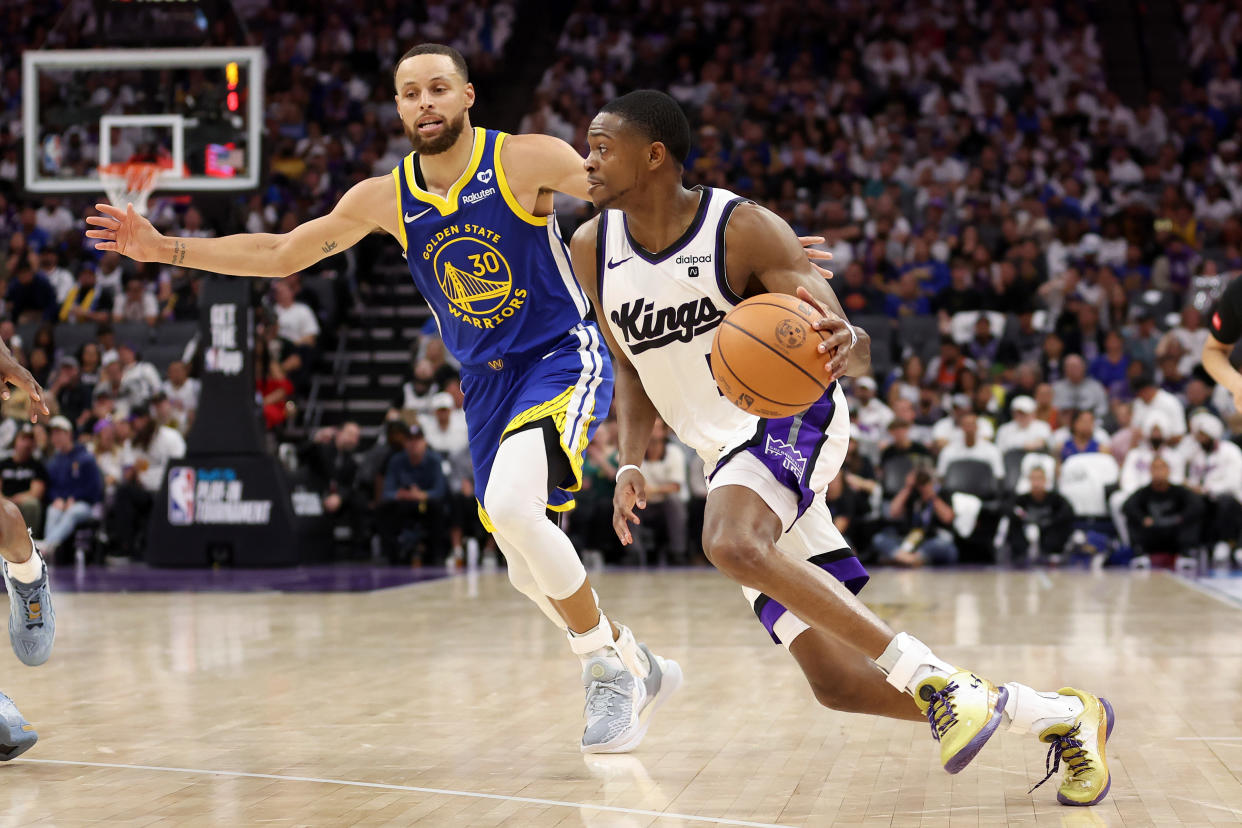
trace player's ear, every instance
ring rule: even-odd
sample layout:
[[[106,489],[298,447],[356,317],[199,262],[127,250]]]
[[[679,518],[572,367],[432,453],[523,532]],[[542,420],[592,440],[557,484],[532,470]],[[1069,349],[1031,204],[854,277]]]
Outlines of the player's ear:
[[[666,146],[661,142],[654,142],[649,147],[649,156],[648,163],[650,169],[657,169],[664,161],[668,155]]]
[[[466,104],[466,108],[470,109],[475,101],[475,91],[472,83],[468,82],[465,87],[465,92],[464,90]]]

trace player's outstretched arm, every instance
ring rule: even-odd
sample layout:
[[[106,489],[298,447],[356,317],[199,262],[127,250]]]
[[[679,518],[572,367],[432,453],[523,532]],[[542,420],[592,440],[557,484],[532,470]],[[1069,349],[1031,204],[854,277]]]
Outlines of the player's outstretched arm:
[[[303,269],[328,256],[349,248],[375,229],[382,228],[395,235],[397,231],[396,193],[391,178],[386,176],[364,180],[348,190],[330,213],[307,222],[284,234],[239,234],[216,238],[180,238],[162,235],[130,205],[124,210],[109,204],[95,204],[100,215],[88,216],[88,237],[101,240],[95,248],[114,251],[139,261],[156,262],[232,275],[280,278]]]
[[[558,137],[541,134],[509,135],[502,148],[501,161],[512,190],[521,199],[525,193],[536,194],[548,191],[560,192],[585,201],[589,200],[583,157],[570,145]]]
[[[614,358],[615,374],[614,402],[618,423],[618,465],[638,467],[643,461],[657,415],[656,409],[643,387],[637,371],[619,346],[605,318],[597,288],[597,237],[599,216],[583,224],[575,233],[570,244],[572,262],[576,277],[589,297],[600,321],[600,328]],[[629,523],[640,523],[633,507],[646,508],[645,478],[635,467],[619,472],[614,497],[613,528],[624,545],[632,541]]]
[[[748,202],[736,208],[730,217],[726,229],[726,271],[732,290],[743,297],[763,292],[783,293],[798,296],[818,309],[824,318],[814,326],[819,330],[829,332],[829,337],[819,348],[825,355],[825,369],[834,380],[844,376],[861,376],[870,372],[870,339],[866,332],[850,325],[834,291],[808,258],[799,240],[788,225],[773,212]]]

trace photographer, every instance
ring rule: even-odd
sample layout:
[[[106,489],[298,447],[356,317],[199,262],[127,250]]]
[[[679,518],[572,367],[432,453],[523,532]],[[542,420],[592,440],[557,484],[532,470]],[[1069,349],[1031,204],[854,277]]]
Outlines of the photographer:
[[[910,471],[904,486],[891,502],[888,516],[895,523],[876,535],[873,544],[880,562],[915,567],[928,563],[935,565],[947,565],[957,562],[958,552],[952,535],[953,507],[938,493],[935,475],[925,467]]]

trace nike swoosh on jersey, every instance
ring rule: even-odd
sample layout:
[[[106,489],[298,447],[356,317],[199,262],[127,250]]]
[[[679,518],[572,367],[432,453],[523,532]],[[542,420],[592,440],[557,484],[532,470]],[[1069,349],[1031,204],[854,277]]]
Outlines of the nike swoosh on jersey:
[[[407,213],[403,216],[406,223],[412,222],[416,220],[430,211],[434,208],[428,208],[419,213],[412,216]]]
[[[610,258],[607,264],[609,269],[613,269],[628,261],[634,257],[630,256],[620,261],[615,262]]]

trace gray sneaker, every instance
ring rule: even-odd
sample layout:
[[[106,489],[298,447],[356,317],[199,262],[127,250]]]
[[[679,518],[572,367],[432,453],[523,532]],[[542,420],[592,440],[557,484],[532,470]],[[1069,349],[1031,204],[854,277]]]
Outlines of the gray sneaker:
[[[9,632],[12,648],[19,659],[28,666],[38,666],[46,662],[50,656],[55,636],[55,614],[50,595],[47,566],[38,581],[29,585],[12,579],[9,574],[7,561],[3,567],[3,575],[10,602]]]
[[[0,692],[0,761],[7,761],[25,752],[37,742],[38,736],[31,724],[26,721],[10,698]]]
[[[646,644],[639,643],[639,647],[645,655],[650,667],[648,675],[644,680],[646,697],[639,709],[639,714],[642,719],[641,727],[644,733],[652,715],[680,688],[684,680],[682,671],[677,661],[656,656]]]
[[[639,729],[638,711],[645,702],[646,692],[644,683],[636,680],[633,674],[622,665],[619,658],[593,658],[585,663],[582,680],[586,691],[585,715],[586,723],[580,749],[585,753],[620,753],[629,751],[641,743],[646,728]]]

